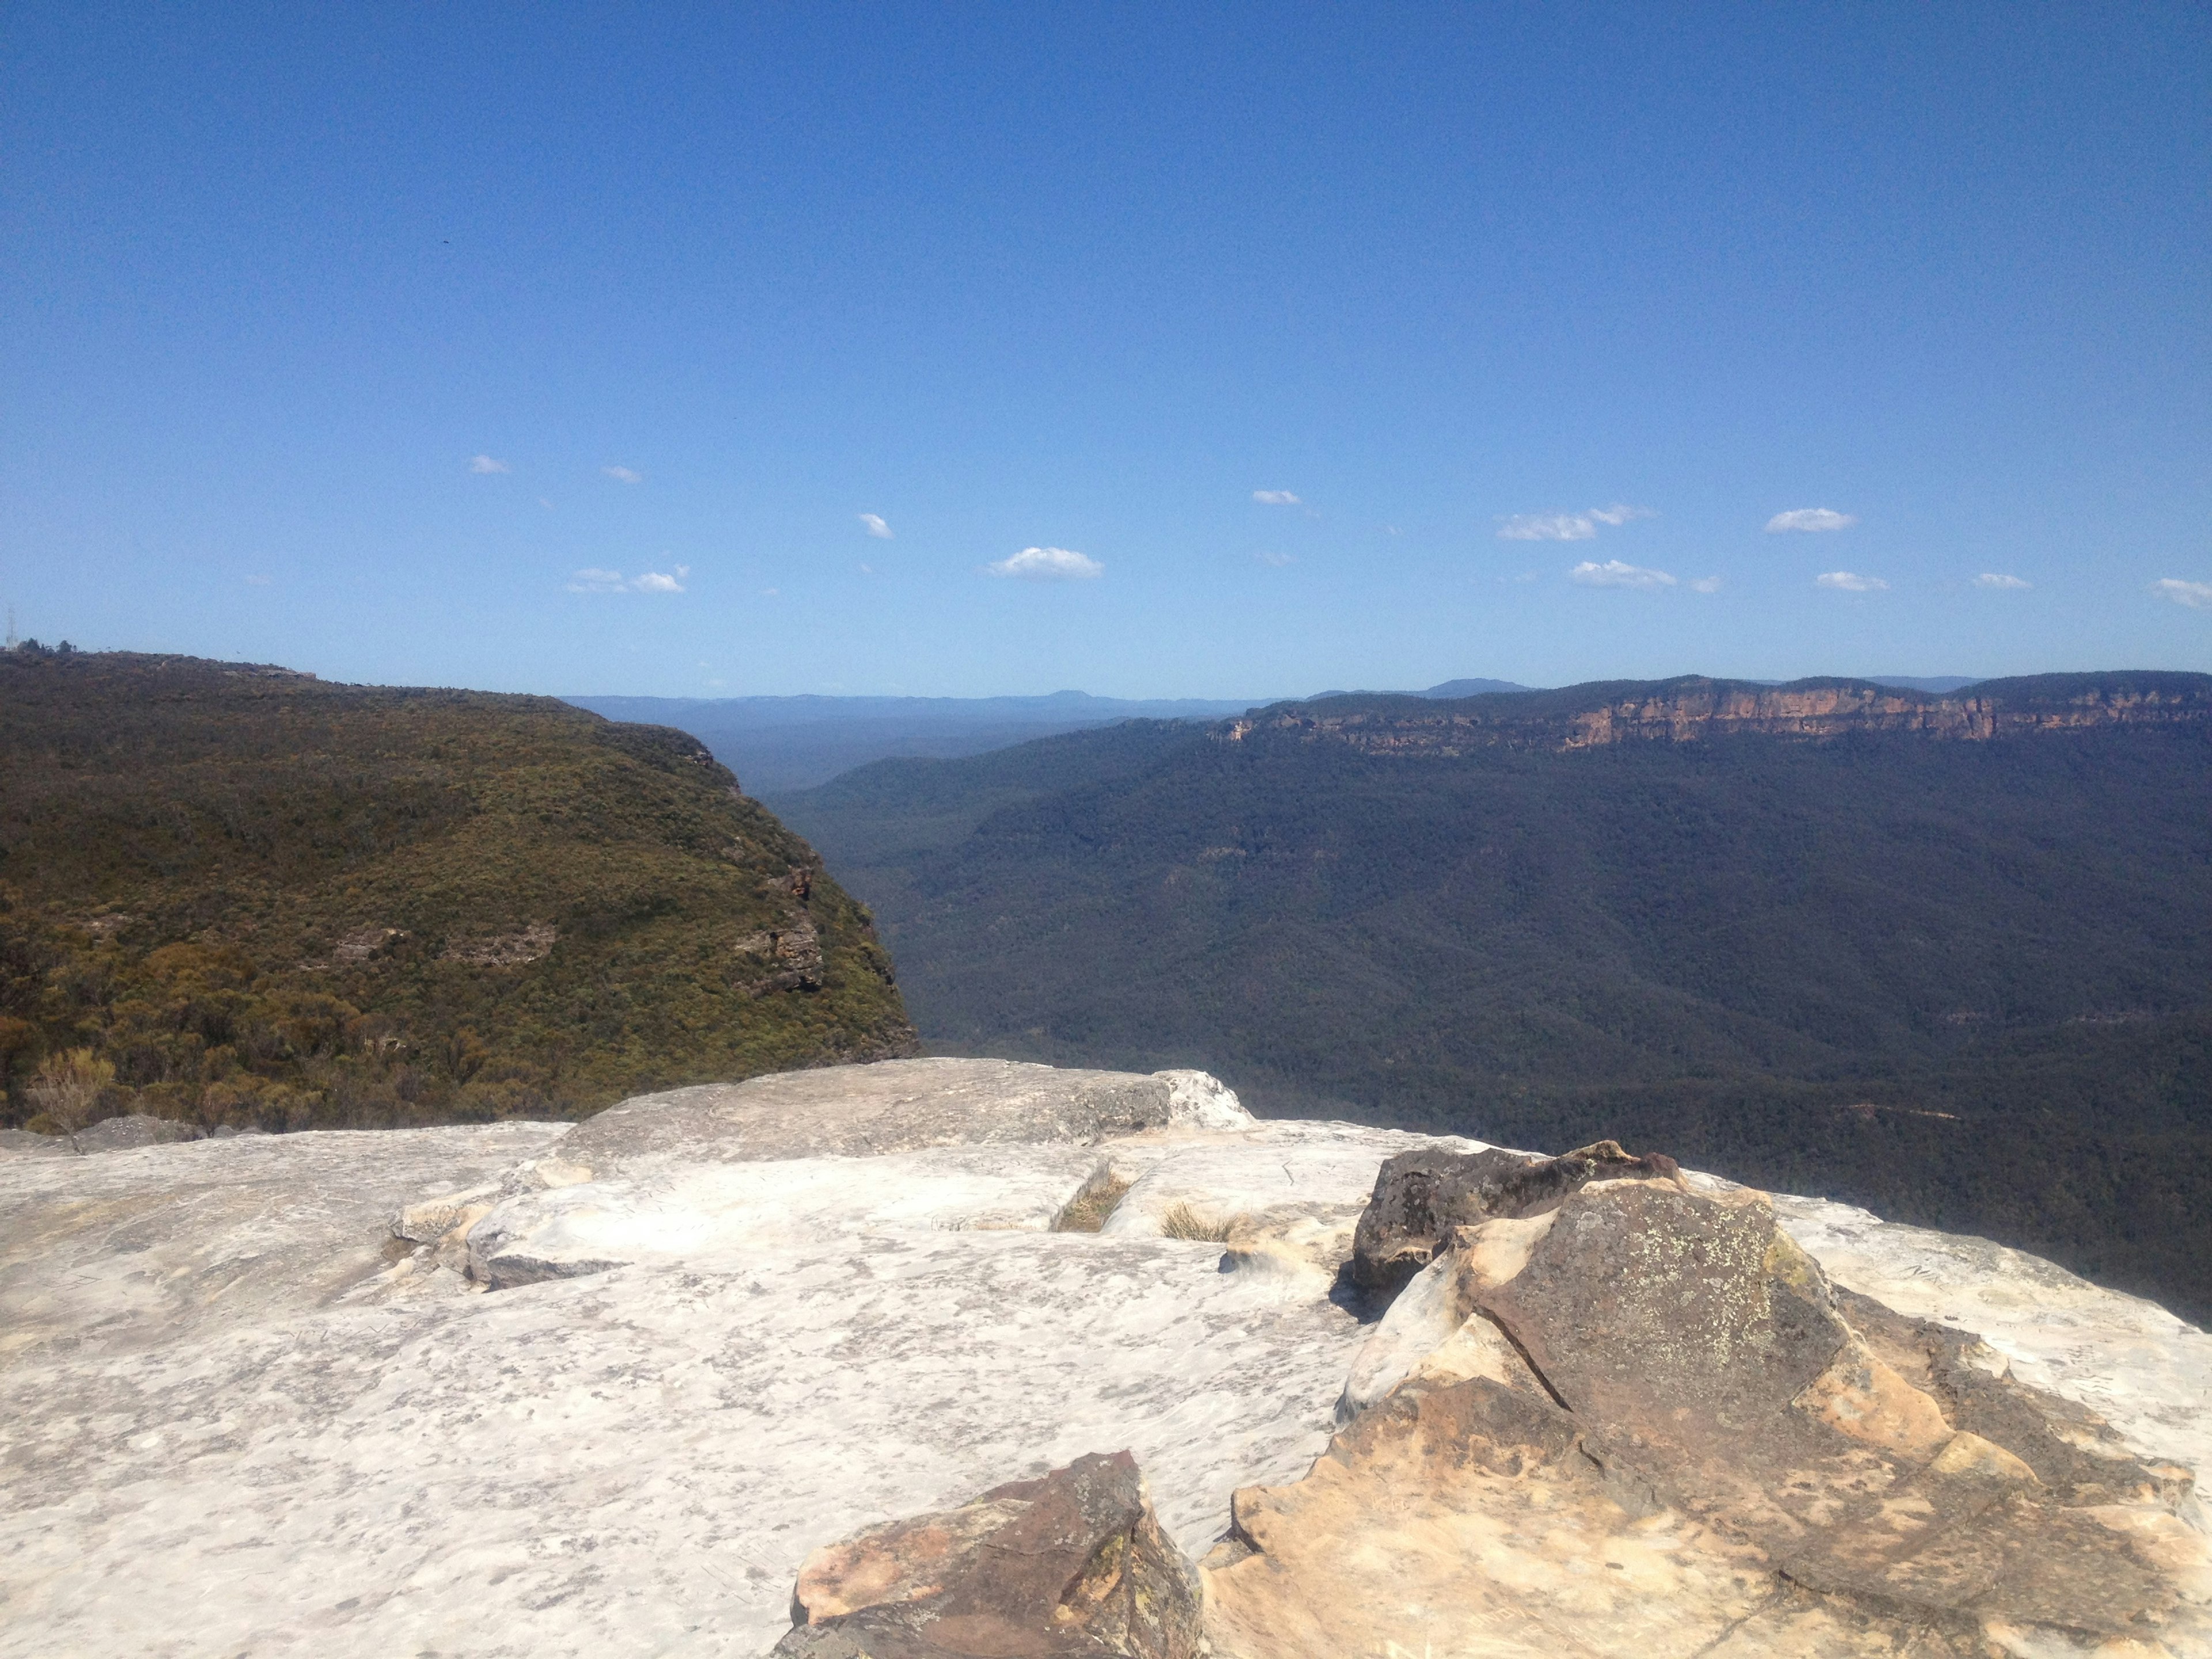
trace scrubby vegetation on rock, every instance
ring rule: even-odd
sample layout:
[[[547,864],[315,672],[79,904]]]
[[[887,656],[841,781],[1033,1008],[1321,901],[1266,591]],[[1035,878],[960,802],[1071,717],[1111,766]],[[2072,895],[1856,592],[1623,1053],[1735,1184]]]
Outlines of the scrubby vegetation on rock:
[[[445,690],[337,686],[281,669],[125,653],[0,655],[0,1073],[7,1123],[60,1130],[41,1110],[58,1057],[86,1049],[80,1066],[112,1066],[97,1115],[137,1110],[212,1127],[331,1127],[577,1115],[642,1090],[911,1051],[913,1035],[868,915],[827,877],[817,857],[688,736],[662,728],[617,725],[550,699]]]

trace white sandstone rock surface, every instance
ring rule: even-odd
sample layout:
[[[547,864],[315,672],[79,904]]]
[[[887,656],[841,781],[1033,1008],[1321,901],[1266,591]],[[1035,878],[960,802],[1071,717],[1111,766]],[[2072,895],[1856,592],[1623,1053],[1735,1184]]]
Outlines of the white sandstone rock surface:
[[[1339,1303],[1331,1273],[1379,1164],[1425,1138],[1340,1124],[1253,1121],[1203,1073],[1139,1077],[941,1060],[842,1068],[635,1101],[586,1123],[252,1138],[0,1162],[0,1655],[592,1655],[763,1653],[785,1630],[797,1566],[814,1547],[1103,1451],[1134,1451],[1166,1531],[1195,1556],[1224,1533],[1233,1489],[1296,1482],[1328,1442],[1354,1358],[1377,1332]],[[2203,1332],[2012,1251],[1887,1225],[1844,1206],[1778,1200],[1782,1219],[1835,1279],[1924,1317],[1979,1328],[2028,1379],[2094,1406],[2149,1455],[2199,1459],[2212,1352]],[[1103,1166],[1130,1188],[1098,1233],[1052,1231],[1055,1218]],[[1160,1236],[1178,1208],[1219,1224],[1228,1244]]]

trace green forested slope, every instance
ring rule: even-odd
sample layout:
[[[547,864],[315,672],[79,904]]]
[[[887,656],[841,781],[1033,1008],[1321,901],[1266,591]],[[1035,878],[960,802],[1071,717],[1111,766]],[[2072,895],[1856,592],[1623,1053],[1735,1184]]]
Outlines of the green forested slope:
[[[1895,1217],[2002,1237],[2197,1312],[2212,1311],[2212,743],[2203,722],[2049,732],[1977,742],[1887,732],[1803,741],[1757,734],[1577,749],[1504,744],[1448,757],[1372,752],[1287,730],[1233,741],[1192,726],[1134,725],[957,762],[888,762],[778,803],[881,916],[930,1047],[1121,1066],[1201,1065],[1224,1074],[1257,1109],[1455,1127],[1496,1140],[1554,1148],[1614,1133],[1748,1180],[1864,1201]],[[2055,678],[2021,688],[2026,701],[2073,694]],[[1551,721],[1571,699],[1545,693],[1534,712]]]
[[[108,1108],[270,1128],[375,1124],[590,1110],[635,1090],[903,1051],[913,1036],[868,917],[823,872],[819,860],[687,736],[663,728],[617,725],[547,698],[325,685],[302,676],[173,657],[0,654],[0,1042],[9,1122],[33,1115],[25,1084],[43,1055],[88,1045],[117,1067]]]

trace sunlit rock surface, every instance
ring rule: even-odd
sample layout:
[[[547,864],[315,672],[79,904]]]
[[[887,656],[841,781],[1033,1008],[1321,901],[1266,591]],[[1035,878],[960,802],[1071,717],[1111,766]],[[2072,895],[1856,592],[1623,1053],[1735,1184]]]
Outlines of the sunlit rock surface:
[[[1340,1124],[1252,1123],[1211,1080],[1048,1071],[936,1060],[817,1072],[586,1123],[237,1139],[76,1157],[0,1157],[0,1654],[598,1655],[764,1652],[786,1633],[799,1565],[817,1547],[1103,1453],[1133,1452],[1166,1536],[1195,1559],[1224,1534],[1237,1489],[1297,1490],[1330,1441],[1354,1364],[1377,1332],[1336,1273],[1381,1163],[1419,1146],[1478,1147]],[[1984,1334],[2020,1379],[2094,1409],[2136,1456],[2193,1467],[2205,1457],[2212,1340],[2158,1310],[1996,1246],[1892,1227],[1844,1206],[1778,1199],[1775,1216],[1833,1280],[1911,1316]],[[1396,1371],[1376,1376],[1352,1434],[1378,1434],[1402,1394],[1510,1376],[1520,1356],[1474,1341],[1436,1314],[1442,1352],[1403,1317]],[[1105,1176],[1126,1192],[1096,1233],[1054,1231],[1072,1200]],[[1499,1488],[1494,1531],[1535,1486]],[[975,1128],[960,1129],[963,1067],[972,1067]],[[1575,1559],[1614,1577],[1595,1533]],[[1358,1477],[1387,1493],[1387,1457]]]

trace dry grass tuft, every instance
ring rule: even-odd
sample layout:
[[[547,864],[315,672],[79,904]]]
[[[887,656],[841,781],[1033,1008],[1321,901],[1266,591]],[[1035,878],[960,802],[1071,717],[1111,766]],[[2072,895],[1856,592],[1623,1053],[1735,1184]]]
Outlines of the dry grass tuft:
[[[1053,1224],[1054,1231],[1097,1233],[1131,1187],[1131,1181],[1107,1169],[1094,1175],[1062,1210]]]
[[[1162,1237],[1181,1240],[1225,1243],[1231,1237],[1240,1217],[1218,1219],[1203,1215],[1186,1203],[1179,1203],[1168,1210],[1161,1217]]]

